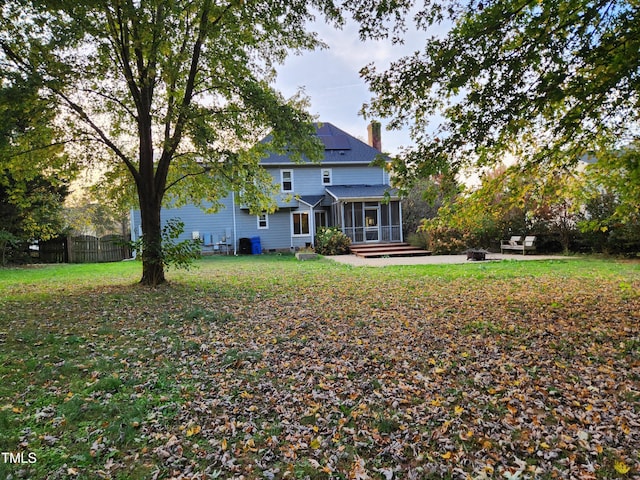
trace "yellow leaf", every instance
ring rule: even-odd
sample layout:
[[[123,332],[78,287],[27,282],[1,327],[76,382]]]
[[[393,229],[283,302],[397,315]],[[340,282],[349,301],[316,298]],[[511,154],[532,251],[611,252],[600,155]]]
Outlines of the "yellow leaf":
[[[24,409],[21,407],[13,407],[12,410],[13,413],[18,413],[16,414],[22,413]]]
[[[452,451],[449,451],[443,454],[441,454],[441,456],[443,459],[447,459],[451,458],[452,453],[450,452]]]
[[[629,472],[630,470],[630,466],[629,466],[623,461],[615,461],[614,464],[614,468],[617,472],[621,474],[625,474]]]
[[[228,444],[226,439],[223,439],[221,443],[221,447],[223,451],[226,451],[228,447]]]
[[[197,425],[187,428],[186,435],[188,437],[190,437],[199,433],[200,433],[201,429],[201,427]]]
[[[464,412],[464,408],[458,405],[456,407],[455,405],[454,411],[455,415],[459,416]]]
[[[321,446],[321,437],[317,436],[319,437],[314,438],[310,443],[310,447],[313,449],[319,449]]]

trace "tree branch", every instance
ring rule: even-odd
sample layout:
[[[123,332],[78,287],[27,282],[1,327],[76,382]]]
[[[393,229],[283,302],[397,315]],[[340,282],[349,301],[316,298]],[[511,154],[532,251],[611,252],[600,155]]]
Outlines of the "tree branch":
[[[39,73],[27,62],[14,52],[6,42],[0,40],[0,45],[5,53],[15,64],[19,69],[25,73],[33,75],[41,81],[42,85],[63,101],[83,121],[97,134],[104,144],[112,150],[125,164],[137,181],[139,177],[139,173],[135,166],[123,152],[118,147],[104,132],[99,126],[95,124],[81,106],[72,100],[60,89],[45,81]]]

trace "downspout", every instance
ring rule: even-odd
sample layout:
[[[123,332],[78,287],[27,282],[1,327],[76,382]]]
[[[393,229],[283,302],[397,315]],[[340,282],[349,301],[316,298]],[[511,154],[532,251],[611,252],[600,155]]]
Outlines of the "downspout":
[[[232,189],[231,195],[232,201],[232,210],[233,232],[234,252],[234,256],[237,256],[237,247],[238,241],[237,243],[236,221],[235,196],[235,193]]]

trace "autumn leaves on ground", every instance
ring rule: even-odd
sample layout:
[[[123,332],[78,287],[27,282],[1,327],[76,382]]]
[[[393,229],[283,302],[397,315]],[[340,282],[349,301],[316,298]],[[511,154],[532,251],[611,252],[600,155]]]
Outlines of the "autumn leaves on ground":
[[[140,266],[135,263],[88,266],[54,266],[0,271],[0,451],[12,453],[0,459],[0,478],[132,478],[360,479],[487,478],[633,478],[640,474],[640,264],[601,261],[519,262],[372,269],[347,267],[327,261],[299,262],[287,255],[261,258],[219,258],[203,260],[190,272],[169,272],[170,284],[152,291],[135,285]]]

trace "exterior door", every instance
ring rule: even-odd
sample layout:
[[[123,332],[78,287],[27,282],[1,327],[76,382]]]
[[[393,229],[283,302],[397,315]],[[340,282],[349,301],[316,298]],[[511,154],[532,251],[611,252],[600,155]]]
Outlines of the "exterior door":
[[[379,241],[380,235],[379,229],[380,221],[380,211],[379,206],[373,207],[368,206],[364,208],[365,238],[365,242],[375,242]]]

